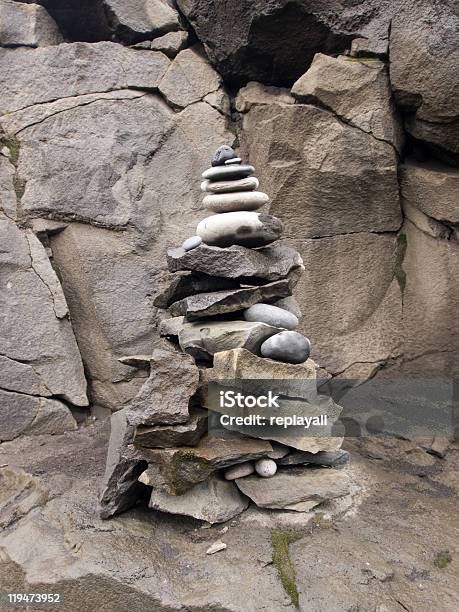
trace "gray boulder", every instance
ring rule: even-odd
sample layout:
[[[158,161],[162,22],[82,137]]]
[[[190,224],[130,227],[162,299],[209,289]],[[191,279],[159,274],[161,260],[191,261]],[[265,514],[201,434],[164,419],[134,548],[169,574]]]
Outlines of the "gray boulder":
[[[149,376],[129,405],[129,422],[136,425],[171,425],[188,422],[189,417],[189,406],[190,400],[198,388],[199,372],[191,356],[181,352],[158,349],[154,349],[150,358],[151,371]]]
[[[122,0],[102,0],[108,19],[109,24],[115,38],[124,42],[135,42],[163,34],[180,28],[179,13],[165,0],[141,0],[133,3]]]
[[[60,44],[64,40],[57,25],[48,13],[45,8],[36,4],[29,4],[17,2],[10,0],[0,0],[0,46],[9,47],[21,46],[32,47],[40,47]]]
[[[201,49],[197,46],[182,50],[173,61],[167,71],[158,88],[172,106],[183,108],[202,99],[208,94],[214,92],[220,87],[221,79],[218,73],[211,67]]]
[[[175,32],[170,32],[164,35],[154,39],[151,43],[151,49],[153,50],[162,52],[172,59],[182,50],[187,46],[188,38],[188,33],[185,31],[177,31]]]
[[[366,0],[356,3],[325,3],[320,0],[313,0],[306,3],[302,0],[274,0],[270,2],[263,0],[242,0],[222,4],[215,0],[204,2],[197,0],[178,0],[178,6],[190,22],[207,51],[212,62],[226,80],[238,83],[252,80],[275,85],[290,85],[307,69],[315,53],[319,51],[333,55],[350,47],[352,37],[372,35],[376,38],[386,38],[391,15],[397,10],[398,3],[388,0]]]
[[[261,347],[261,354],[265,357],[283,362],[297,364],[305,362],[309,357],[311,345],[309,339],[297,332],[291,331],[282,331],[264,342]]]
[[[455,91],[459,64],[459,51],[457,45],[457,32],[459,25],[459,16],[456,3],[449,0],[441,3],[424,0],[409,0],[404,2],[392,21],[390,40],[390,78],[396,103],[411,115],[406,124],[408,131],[416,138],[431,144],[436,152],[457,165],[459,158],[458,140],[459,118],[456,96],[450,93]]]
[[[284,279],[263,285],[252,287],[220,291],[215,291],[211,293],[202,293],[191,296],[177,302],[173,303],[169,309],[174,316],[184,315],[188,321],[192,321],[207,317],[239,311],[249,307],[261,301],[271,301],[291,294],[291,289],[288,280]],[[276,325],[271,321],[262,321],[273,326],[282,327],[281,325]],[[245,319],[254,321],[256,319]]]
[[[296,269],[304,270],[303,262],[298,252],[291,248],[283,245],[269,246],[254,250],[241,246],[234,246],[222,248],[203,245],[187,253],[182,249],[170,249],[167,253],[168,268],[172,272],[183,270],[189,270],[227,278],[244,279],[258,279],[271,281],[280,280]]]
[[[188,421],[182,424],[176,425],[140,426],[136,428],[134,442],[135,446],[148,448],[163,447],[195,446],[207,430],[207,411],[196,408],[191,408]]]
[[[216,475],[212,475],[205,481],[196,485],[181,495],[172,495],[160,490],[153,489],[149,503],[150,508],[174,514],[190,516],[212,524],[228,521],[244,511],[249,506],[249,499],[242,495],[234,483],[227,481]]]
[[[333,58],[318,52],[309,69],[292,87],[292,95],[301,102],[318,104],[332,111],[344,121],[372,135],[377,139],[385,141],[393,145],[400,154],[404,141],[402,129],[391,96],[389,78],[385,64],[378,60],[365,59],[360,61],[344,56]]]
[[[288,470],[280,470],[272,477],[268,479],[252,476],[236,480],[237,487],[260,507],[287,510],[292,510],[301,512],[309,510],[325,501],[345,496],[350,493],[350,485],[348,475],[343,470],[325,470],[305,467],[307,468],[292,468]]]

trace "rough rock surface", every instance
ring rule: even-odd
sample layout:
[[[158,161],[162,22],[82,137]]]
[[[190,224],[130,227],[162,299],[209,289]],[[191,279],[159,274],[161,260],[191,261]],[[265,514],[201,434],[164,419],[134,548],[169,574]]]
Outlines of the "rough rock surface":
[[[400,153],[403,145],[403,136],[400,121],[391,98],[389,78],[385,64],[377,60],[368,60],[356,61],[352,58],[341,56],[335,58],[317,53],[309,69],[292,87],[292,94],[299,101],[319,104],[330,110],[345,122],[373,135],[377,139],[391,143]]]
[[[314,0],[306,3],[301,0],[274,0],[268,3],[263,0],[242,0],[222,4],[215,0],[178,0],[178,6],[191,23],[201,41],[205,46],[211,60],[225,78],[236,83],[253,80],[276,85],[293,83],[307,68],[317,51],[331,54],[338,53],[349,47],[354,36],[371,34],[378,38],[386,38],[390,19],[397,6],[395,2],[367,0],[357,3],[324,3],[320,0]]]
[[[390,77],[395,99],[400,107],[411,114],[406,124],[408,131],[416,138],[431,144],[443,156],[457,165],[459,159],[458,138],[459,128],[457,78],[459,63],[459,51],[457,45],[457,34],[459,27],[459,16],[456,3],[452,1],[438,2],[408,0],[404,2],[394,16],[391,27],[390,42]]]
[[[178,30],[180,26],[179,15],[178,13],[167,0],[142,0],[133,3],[122,0],[101,0],[107,12],[108,19],[114,34],[115,38],[128,42],[135,42],[139,40],[144,40],[150,37],[159,35],[172,30]]]
[[[189,401],[197,390],[199,379],[199,372],[192,358],[185,353],[154,349],[150,358],[151,371],[149,376],[129,405],[129,423],[136,425],[169,425],[184,423],[189,420]]]
[[[303,269],[302,259],[294,249],[279,245],[264,247],[254,250],[239,246],[235,246],[224,248],[203,245],[187,253],[182,249],[169,249],[167,256],[168,267],[171,272],[183,270],[188,270],[220,276],[227,278],[246,279],[256,279],[272,281],[279,280],[286,277],[290,272],[298,268]]]
[[[287,88],[280,88],[271,86],[267,86],[254,81],[251,81],[239,90],[235,102],[236,110],[240,112],[247,112],[252,106],[269,103],[276,104],[294,104],[295,100]]]
[[[26,400],[30,403],[30,423],[37,412],[39,403],[38,398],[32,396],[60,397],[77,406],[87,406],[86,383],[81,359],[69,319],[67,305],[61,286],[42,245],[30,230],[22,231],[8,218],[0,214],[0,281],[3,288],[0,299],[2,318],[2,332],[0,336],[0,354],[3,362],[1,386],[5,389],[25,394],[18,411],[24,415],[24,404]],[[14,411],[3,416],[7,419],[15,419],[14,401],[9,406]]]
[[[349,480],[347,474],[342,470],[324,470],[305,467],[279,471],[269,479],[261,478],[255,475],[236,480],[236,484],[242,492],[254,501],[259,507],[292,510],[301,512],[309,510],[327,500],[347,495],[349,491]]]
[[[258,168],[258,174],[263,190],[271,195],[270,213],[283,219],[288,237],[316,237],[355,232],[371,232],[396,231],[400,226],[401,220],[397,175],[397,156],[392,145],[375,138],[370,134],[342,122],[331,112],[314,106],[301,104],[287,105],[280,112],[278,104],[255,106],[244,116],[243,135],[251,162]]]
[[[96,44],[79,43],[65,44],[32,50],[20,48],[0,50],[0,83],[4,93],[0,107],[0,113],[10,113],[26,107],[69,97],[79,96],[94,92],[99,93],[132,87],[149,90],[156,90],[170,63],[169,59],[162,53],[138,53],[134,50],[109,42],[101,42]]]
[[[0,47],[12,47],[17,46],[36,47],[56,45],[64,41],[57,25],[48,13],[43,7],[36,4],[29,4],[18,2],[11,0],[0,0]]]
[[[221,84],[221,80],[218,74],[208,63],[205,56],[198,47],[193,47],[180,52],[170,65],[165,75],[160,84],[159,88],[161,92],[172,105],[182,108],[203,99],[207,95],[217,90]]]
[[[200,293],[183,299],[171,305],[169,309],[171,313],[175,316],[185,315],[186,319],[190,321],[212,316],[239,311],[247,308],[259,302],[268,302],[291,295],[291,290],[288,280],[278,280],[265,285],[205,293]]]
[[[172,495],[159,490],[153,489],[149,503],[150,508],[170,513],[191,516],[197,519],[203,520],[211,524],[224,522],[233,518],[245,510],[249,504],[249,499],[241,495],[235,484],[223,479],[219,476],[213,475],[204,482],[198,484],[181,495]]]
[[[188,40],[188,33],[184,31],[179,31],[175,32],[170,32],[153,40],[151,43],[151,49],[157,51],[161,51],[171,58],[175,57],[177,53],[186,47]]]
[[[195,446],[207,430],[207,411],[197,408],[191,408],[188,421],[182,424],[175,425],[141,426],[136,428],[134,440],[135,446],[148,448],[163,447]]]

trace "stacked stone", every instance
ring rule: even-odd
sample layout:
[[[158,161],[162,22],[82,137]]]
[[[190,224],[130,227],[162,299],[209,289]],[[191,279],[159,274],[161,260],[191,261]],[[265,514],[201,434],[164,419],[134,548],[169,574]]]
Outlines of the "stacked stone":
[[[327,413],[333,423],[341,410],[332,400],[317,394],[315,364],[310,358],[310,341],[296,330],[301,312],[291,293],[304,269],[300,255],[292,248],[274,242],[282,236],[283,224],[276,217],[257,211],[270,201],[268,195],[258,190],[259,183],[252,166],[244,164],[230,147],[222,146],[216,152],[211,167],[203,173],[203,204],[214,213],[198,224],[195,236],[186,240],[181,247],[168,250],[168,267],[173,276],[171,283],[155,300],[155,306],[169,310],[174,317],[161,321],[160,334],[172,342],[168,350],[155,350],[151,356],[132,356],[122,359],[128,365],[151,368],[150,375],[131,404],[112,419],[111,447],[102,497],[102,516],[108,517],[133,504],[139,496],[139,487],[148,486],[150,508],[173,513],[189,515],[212,523],[225,521],[243,511],[251,499],[258,507],[305,512],[328,499],[345,496],[349,491],[345,470],[318,470],[317,466],[342,467],[348,460],[347,452],[340,450],[342,439],[330,432],[318,435],[258,430],[247,435],[247,428],[232,426],[223,433],[208,432],[208,409],[218,413],[221,409],[209,402],[208,384],[217,381],[280,380],[280,414],[314,416]]]

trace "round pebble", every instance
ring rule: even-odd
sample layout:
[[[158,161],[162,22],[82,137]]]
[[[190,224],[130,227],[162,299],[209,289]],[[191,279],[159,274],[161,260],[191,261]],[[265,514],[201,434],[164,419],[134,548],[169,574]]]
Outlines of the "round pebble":
[[[220,166],[209,168],[202,173],[202,178],[207,179],[212,181],[240,179],[253,174],[255,170],[253,166],[249,165],[232,165],[227,166]]]
[[[269,215],[246,211],[240,211],[236,212],[228,212],[210,216],[200,222],[197,227],[196,234],[201,237],[204,243],[213,246],[224,247],[234,245],[240,245],[250,248],[254,248],[266,245],[278,239],[282,233],[283,225],[281,221],[275,217]]]
[[[228,181],[213,181],[213,182],[206,180],[201,183],[201,191],[213,193],[225,193],[245,191],[252,191],[257,189],[259,185],[259,180],[255,177],[247,177],[245,178]]]
[[[225,161],[225,165],[238,164],[240,164],[242,161],[242,159],[238,157],[231,159]]]
[[[243,463],[237,464],[229,467],[224,470],[224,478],[227,480],[233,480],[238,478],[242,478],[251,474],[255,471],[254,467],[253,462],[245,462]]]
[[[257,474],[264,478],[269,478],[275,475],[277,471],[277,465],[275,461],[271,459],[259,459],[255,464],[255,470]]]
[[[246,321],[260,322],[265,323],[274,327],[280,327],[291,331],[297,327],[299,322],[297,317],[292,313],[273,305],[261,303],[257,303],[244,311],[243,316]]]
[[[269,196],[263,192],[257,191],[242,191],[240,192],[218,194],[213,194],[205,196],[203,200],[204,206],[212,211],[217,213],[238,211],[240,210],[247,211],[260,209],[265,204],[269,202]]]
[[[202,238],[199,236],[192,236],[184,241],[182,245],[182,247],[185,251],[189,251],[199,246],[202,242]]]
[[[297,364],[305,362],[308,358],[310,353],[310,340],[298,332],[290,331],[283,331],[267,339],[261,346],[261,355],[271,359],[283,362]]]
[[[224,165],[226,161],[233,159],[238,157],[232,147],[225,145],[221,145],[216,151],[212,159],[211,163],[212,167]]]

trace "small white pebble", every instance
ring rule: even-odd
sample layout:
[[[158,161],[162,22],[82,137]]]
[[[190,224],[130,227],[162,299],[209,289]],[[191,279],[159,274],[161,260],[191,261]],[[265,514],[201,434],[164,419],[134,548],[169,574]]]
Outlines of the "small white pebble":
[[[206,554],[209,555],[213,554],[226,549],[228,545],[220,541],[218,541],[214,543],[207,549]]]
[[[223,534],[227,532],[228,530],[228,526],[224,526],[220,531],[219,529],[219,533]]]
[[[271,459],[263,459],[258,460],[255,464],[255,471],[262,477],[267,478],[271,477],[275,475],[277,471],[277,465],[275,461]]]

